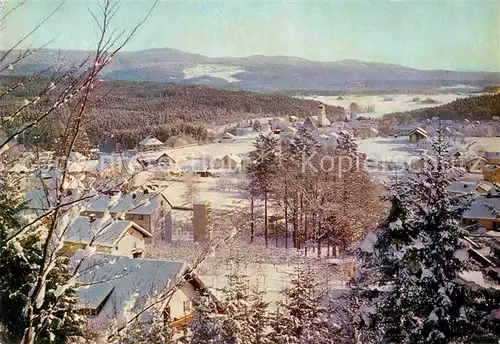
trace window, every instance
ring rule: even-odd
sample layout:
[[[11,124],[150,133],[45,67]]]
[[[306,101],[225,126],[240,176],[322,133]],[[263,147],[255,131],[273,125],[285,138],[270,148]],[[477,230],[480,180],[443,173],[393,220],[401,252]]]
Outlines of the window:
[[[133,254],[133,258],[142,258],[142,252],[134,252]]]
[[[191,301],[189,300],[185,301],[183,301],[183,309],[184,313],[188,313],[191,312]]]
[[[143,220],[144,218],[144,216],[143,215],[139,215],[139,220]]]

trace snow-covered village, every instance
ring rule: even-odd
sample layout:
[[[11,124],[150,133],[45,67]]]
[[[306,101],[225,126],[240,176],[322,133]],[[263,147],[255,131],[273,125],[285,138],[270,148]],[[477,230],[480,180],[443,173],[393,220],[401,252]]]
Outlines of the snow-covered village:
[[[487,61],[500,61],[499,51],[486,50],[483,42],[498,40],[499,22],[489,15],[500,11],[500,5],[492,2],[437,3],[281,3],[167,2],[116,2],[111,0],[51,3],[27,0],[1,3],[2,46],[0,61],[0,343],[180,344],[500,343],[500,69]],[[452,33],[466,30],[476,34],[465,53]],[[448,36],[447,54],[437,48],[436,33]],[[398,5],[421,15],[408,20]],[[399,18],[398,30],[379,19]],[[401,37],[412,34],[413,40],[401,46]],[[425,57],[409,56],[422,49],[430,53]],[[338,31],[349,30],[350,44]],[[340,42],[336,50],[323,42]],[[342,17],[357,24],[344,26]]]

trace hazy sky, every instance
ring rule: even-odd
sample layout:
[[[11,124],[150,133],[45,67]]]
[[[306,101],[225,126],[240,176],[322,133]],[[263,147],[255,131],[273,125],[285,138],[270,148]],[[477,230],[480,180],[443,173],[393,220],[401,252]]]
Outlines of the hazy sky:
[[[128,50],[168,47],[211,56],[281,55],[298,56],[314,60],[329,61],[350,58],[371,61],[395,63],[423,69],[488,70],[500,71],[500,1],[379,1],[296,1],[292,2],[272,1],[184,1],[161,1],[147,22],[126,48]],[[91,49],[97,37],[96,28],[86,7],[95,8],[96,0],[67,0],[61,9],[29,42],[35,46],[54,39],[51,48],[78,49]],[[1,40],[3,50],[29,30],[57,5],[56,0],[28,0],[28,3],[8,18]],[[130,27],[142,18],[152,3],[148,0],[122,0],[120,11],[115,19],[114,28],[120,29]],[[9,0],[1,11],[5,12],[15,4],[15,0]]]

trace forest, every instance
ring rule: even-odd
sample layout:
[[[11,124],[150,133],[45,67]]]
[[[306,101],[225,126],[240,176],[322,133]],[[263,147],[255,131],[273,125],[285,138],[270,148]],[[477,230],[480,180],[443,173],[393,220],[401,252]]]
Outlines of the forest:
[[[493,116],[500,116],[500,93],[496,93],[494,94],[486,94],[478,96],[472,96],[462,99],[458,99],[450,103],[434,107],[426,108],[404,112],[398,112],[386,115],[386,117],[394,117],[399,118],[399,122],[406,122],[409,120],[416,118],[426,118],[439,117],[445,119],[461,120],[465,119],[472,120],[491,120]]]
[[[133,82],[100,80],[94,93],[89,109],[90,113],[84,127],[85,133],[82,137],[88,137],[92,146],[97,146],[106,139],[113,138],[119,147],[125,149],[134,148],[138,142],[147,136],[152,135],[164,142],[172,136],[181,136],[198,141],[205,141],[210,138],[206,129],[211,126],[237,122],[261,117],[280,116],[296,116],[301,117],[317,115],[319,102],[294,98],[286,95],[224,90],[206,86],[179,85],[148,82]],[[52,144],[60,132],[57,128],[64,128],[66,114],[61,113],[56,117],[52,117],[50,122],[41,122],[21,139],[26,144],[37,144],[45,149],[53,149]],[[15,107],[32,98],[44,88],[44,78],[27,83],[28,87],[20,87],[11,93],[7,102],[3,102],[0,108],[0,115],[2,119],[9,111],[10,107]],[[339,120],[345,112],[342,107],[327,106],[326,111],[330,120]],[[22,125],[22,118],[20,123],[10,123],[3,128],[8,132]],[[16,76],[2,79],[2,84],[12,83]],[[22,116],[26,120],[30,120],[34,113]]]

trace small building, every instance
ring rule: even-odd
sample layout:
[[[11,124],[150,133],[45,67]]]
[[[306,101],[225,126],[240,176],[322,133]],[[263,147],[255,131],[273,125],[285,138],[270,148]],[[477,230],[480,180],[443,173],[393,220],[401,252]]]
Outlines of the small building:
[[[164,146],[164,143],[156,138],[154,137],[146,137],[146,138],[139,142],[139,148],[147,150],[148,149],[155,149]]]
[[[464,158],[464,167],[468,173],[481,173],[484,169],[486,165],[486,159],[483,158],[479,156],[471,156]]]
[[[486,151],[484,154],[484,158],[486,159],[487,163],[487,164],[496,165],[500,165],[500,151]]]
[[[94,246],[98,252],[124,256],[131,258],[139,258],[143,255],[145,244],[145,239],[153,236],[148,231],[131,221],[110,218],[98,218],[94,215],[89,216],[78,216],[73,222],[69,224],[65,237],[62,253],[70,257],[79,249],[83,249],[88,245]]]
[[[78,283],[82,286],[78,291],[78,302],[76,306],[78,313],[87,316],[88,323],[95,329],[105,329],[121,320],[125,313],[140,314],[137,319],[143,326],[148,327],[151,318],[161,319],[172,327],[175,335],[182,334],[182,326],[186,326],[193,318],[196,300],[202,295],[207,295],[213,299],[218,307],[218,311],[223,311],[215,298],[185,262],[167,260],[134,258],[96,253],[87,257],[84,251],[79,249],[71,259],[68,267],[71,273],[79,272],[77,276]],[[173,293],[162,302],[156,301],[171,289]]]
[[[221,167],[223,168],[236,170],[237,169],[241,169],[243,160],[242,159],[242,158],[235,154],[231,153],[229,153],[224,156],[221,160]]]
[[[457,149],[453,149],[452,151],[451,149],[448,155],[449,161],[453,166],[457,167],[461,167],[463,164],[463,159],[464,155],[461,151]]]
[[[452,195],[465,195],[469,194],[482,195],[486,195],[490,190],[493,187],[484,183],[476,182],[461,181],[457,181],[452,183],[446,188],[446,192]]]
[[[463,215],[463,222],[467,225],[477,224],[480,228],[484,228],[487,230],[491,230],[496,231],[500,230],[500,195],[487,195],[485,196],[479,196],[474,199],[469,208]]]
[[[408,134],[409,141],[413,143],[415,143],[427,138],[428,137],[427,132],[423,129],[419,127],[416,128]]]
[[[317,119],[314,118],[314,116],[310,116],[306,118],[303,124],[303,127],[308,130],[311,131],[313,131],[317,129],[318,123]]]
[[[482,171],[484,180],[489,182],[496,183],[500,184],[500,165],[488,165],[484,167]]]
[[[148,153],[142,153],[137,156],[137,161],[144,167],[153,166],[157,166],[168,167],[175,164],[176,160],[171,156],[165,152],[152,152]]]
[[[221,137],[219,141],[221,143],[226,143],[235,141],[235,136],[232,134],[228,132],[225,132]]]

